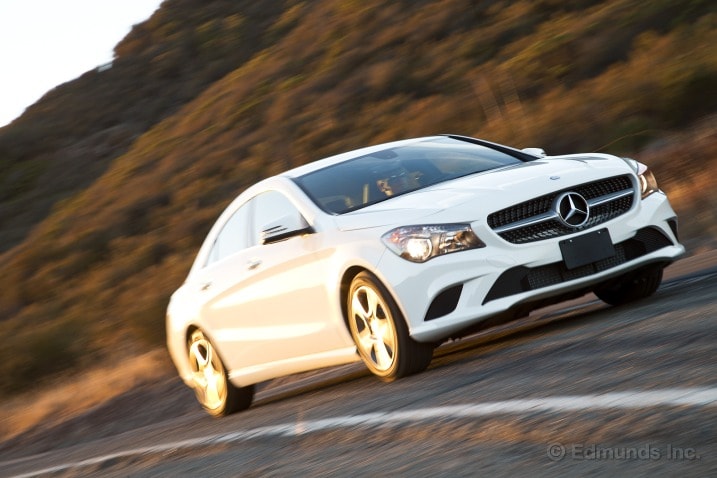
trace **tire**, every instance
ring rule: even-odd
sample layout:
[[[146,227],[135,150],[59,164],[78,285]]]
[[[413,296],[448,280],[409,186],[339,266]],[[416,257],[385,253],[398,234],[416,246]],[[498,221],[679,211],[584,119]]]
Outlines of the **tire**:
[[[254,385],[239,388],[232,385],[228,378],[226,369],[214,346],[201,330],[197,330],[192,333],[188,343],[188,356],[190,367],[193,373],[194,389],[197,399],[203,408],[211,415],[217,417],[225,416],[246,409],[251,405],[254,394]]]
[[[359,354],[369,370],[380,379],[387,382],[413,374],[421,372],[427,368],[432,358],[434,345],[415,342],[409,335],[408,329],[402,314],[388,291],[374,276],[367,272],[361,272],[352,280],[347,300],[347,307],[349,328]]]
[[[597,288],[594,292],[597,297],[603,301],[611,305],[621,305],[651,296],[657,290],[660,285],[662,280],[663,268],[656,268],[652,267],[643,269],[627,274]]]

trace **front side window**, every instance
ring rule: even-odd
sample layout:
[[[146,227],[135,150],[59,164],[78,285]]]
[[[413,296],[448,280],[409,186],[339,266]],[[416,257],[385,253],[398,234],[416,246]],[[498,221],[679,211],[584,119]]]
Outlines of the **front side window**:
[[[249,239],[250,221],[250,203],[245,203],[228,220],[217,237],[209,255],[207,263],[210,264],[229,256],[239,251],[244,249],[250,245]]]

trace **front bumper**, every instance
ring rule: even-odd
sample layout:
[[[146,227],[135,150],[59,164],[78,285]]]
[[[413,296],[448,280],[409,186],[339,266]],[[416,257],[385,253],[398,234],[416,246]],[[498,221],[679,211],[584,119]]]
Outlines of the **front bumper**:
[[[481,220],[471,224],[477,234],[486,244],[485,248],[461,252],[439,257],[422,264],[411,263],[389,252],[384,254],[378,267],[386,284],[394,295],[405,317],[412,337],[419,342],[433,342],[445,339],[504,315],[525,313],[524,305],[559,299],[572,292],[587,292],[592,287],[613,277],[653,264],[666,265],[683,255],[685,250],[676,238],[675,215],[664,193],[655,193],[639,202],[630,212],[596,227],[567,236],[524,244],[512,244],[502,239]],[[559,244],[562,240],[604,228],[608,230],[616,251],[615,257],[572,269],[565,266]]]

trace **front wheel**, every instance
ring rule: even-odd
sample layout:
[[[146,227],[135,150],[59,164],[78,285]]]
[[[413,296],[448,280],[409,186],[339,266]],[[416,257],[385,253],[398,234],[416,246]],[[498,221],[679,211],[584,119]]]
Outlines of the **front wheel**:
[[[367,272],[362,272],[353,279],[349,292],[347,305],[349,328],[359,354],[369,370],[382,380],[387,382],[425,370],[432,359],[433,345],[415,342],[409,335],[408,329],[402,315],[395,302],[384,286],[372,275]]]
[[[254,385],[240,388],[232,385],[228,378],[226,370],[214,346],[200,329],[192,333],[188,343],[188,357],[193,379],[193,386],[197,399],[204,409],[210,414],[217,417],[224,416],[249,408],[253,399],[254,393]]]
[[[658,288],[662,281],[663,271],[663,267],[651,267],[629,273],[595,289],[594,293],[601,300],[611,305],[620,305],[651,296]]]

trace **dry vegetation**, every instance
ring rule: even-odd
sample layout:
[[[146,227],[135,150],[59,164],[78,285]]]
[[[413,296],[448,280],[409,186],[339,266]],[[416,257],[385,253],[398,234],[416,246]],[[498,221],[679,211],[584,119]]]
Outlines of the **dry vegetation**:
[[[117,59],[110,70],[89,73],[50,92],[17,121],[0,130],[0,331],[5,341],[0,353],[0,394],[10,395],[30,389],[52,375],[151,351],[162,345],[164,312],[169,295],[182,282],[199,243],[222,208],[247,185],[286,168],[363,145],[410,136],[448,132],[473,135],[518,146],[542,146],[551,153],[597,150],[633,156],[651,163],[683,219],[683,236],[689,246],[713,248],[717,243],[715,181],[711,174],[717,167],[716,97],[713,93],[717,80],[717,15],[711,0],[637,2],[633,0],[531,1],[295,1],[167,0],[149,21],[137,26],[116,48]]]
[[[71,420],[117,396],[130,391],[139,386],[167,378],[172,367],[164,351],[156,350],[151,352],[132,357],[122,363],[122,367],[118,367],[114,364],[105,364],[90,368],[80,375],[64,374],[55,378],[43,388],[42,393],[29,393],[3,400],[3,418],[0,422],[0,443],[8,438],[21,435],[41,425],[49,428]]]

